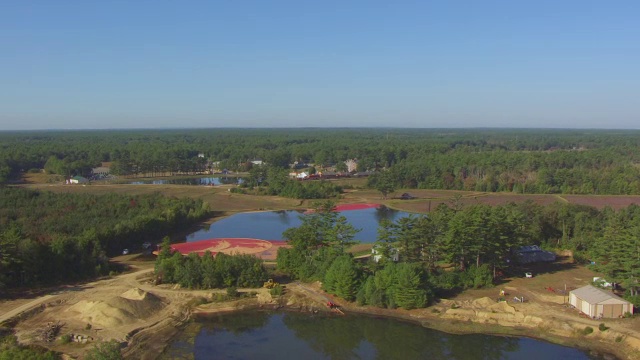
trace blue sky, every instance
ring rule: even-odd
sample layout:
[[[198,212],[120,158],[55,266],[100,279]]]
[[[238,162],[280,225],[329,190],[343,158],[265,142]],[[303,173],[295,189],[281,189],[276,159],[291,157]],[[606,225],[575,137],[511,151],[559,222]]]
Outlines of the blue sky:
[[[5,0],[0,2],[0,129],[156,128],[161,127],[296,127],[319,126],[639,128],[640,115],[640,1],[381,1],[229,0],[193,1]]]

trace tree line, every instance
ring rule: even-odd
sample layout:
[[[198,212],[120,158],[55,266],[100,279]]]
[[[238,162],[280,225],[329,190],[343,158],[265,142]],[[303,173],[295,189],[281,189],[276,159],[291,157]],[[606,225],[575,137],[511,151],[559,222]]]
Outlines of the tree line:
[[[206,289],[238,287],[259,287],[269,277],[261,260],[251,255],[227,255],[223,253],[218,253],[213,256],[211,252],[207,251],[201,256],[196,253],[192,253],[186,256],[171,250],[169,238],[163,240],[161,251],[156,260],[155,273],[162,282],[169,283],[176,283],[186,288],[195,289]]]
[[[11,187],[0,187],[0,287],[47,285],[53,282],[83,279],[107,273],[111,270],[107,257],[120,253],[123,248],[140,248],[144,242],[154,242],[161,237],[187,227],[207,217],[210,213],[206,204],[200,200],[167,198],[159,193],[135,196],[112,194],[101,195],[54,193],[46,191],[35,191]]]
[[[390,171],[395,187],[468,190],[493,192],[502,191],[521,193],[630,194],[640,194],[640,155],[637,150],[640,145],[640,132],[634,130],[618,131],[594,130],[387,129],[229,129],[21,132],[0,132],[0,183],[19,177],[23,171],[45,169],[49,172],[66,176],[87,174],[89,170],[103,162],[111,162],[112,173],[119,175],[191,174],[206,171],[214,161],[220,169],[247,171],[251,169],[250,160],[259,159],[277,168],[286,168],[294,162],[312,163],[317,167],[340,164],[347,159],[357,158],[359,171]]]
[[[287,230],[283,235],[292,247],[278,250],[277,267],[297,280],[322,280],[324,289],[345,299],[363,304],[392,308],[399,307],[408,309],[426,306],[438,294],[492,285],[501,272],[509,272],[518,259],[513,250],[524,245],[538,245],[550,249],[572,249],[577,263],[593,263],[594,270],[604,272],[608,280],[618,283],[626,290],[625,297],[636,305],[640,306],[640,222],[640,207],[634,205],[618,211],[607,208],[601,211],[591,207],[561,203],[543,206],[530,202],[500,206],[476,205],[460,208],[441,205],[427,216],[413,215],[380,225],[378,240],[375,247],[379,262],[359,263],[344,249],[351,244],[358,230],[347,223],[344,217],[331,210],[333,203],[316,204],[316,210],[310,215],[303,215],[301,226]],[[391,261],[397,252],[398,262]]]

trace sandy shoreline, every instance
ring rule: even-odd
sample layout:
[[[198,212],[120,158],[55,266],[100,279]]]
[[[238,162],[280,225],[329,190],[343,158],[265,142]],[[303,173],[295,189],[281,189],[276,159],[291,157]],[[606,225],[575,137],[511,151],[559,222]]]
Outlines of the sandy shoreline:
[[[573,310],[551,302],[533,301],[523,304],[498,303],[488,297],[476,293],[464,294],[468,298],[443,299],[428,308],[410,310],[361,307],[338,299],[321,291],[318,283],[311,284],[287,283],[284,296],[273,298],[266,289],[240,289],[244,292],[256,292],[256,296],[233,301],[219,302],[213,301],[217,294],[224,294],[225,290],[189,290],[169,285],[154,286],[150,284],[153,274],[152,269],[146,269],[112,278],[93,282],[82,288],[48,297],[40,310],[21,318],[14,327],[19,340],[26,344],[39,344],[74,357],[81,357],[96,342],[115,339],[127,345],[122,354],[128,359],[156,359],[186,324],[199,315],[228,313],[254,309],[314,312],[329,312],[325,305],[327,298],[343,307],[344,313],[393,318],[419,324],[425,327],[453,334],[481,333],[491,335],[528,337],[591,351],[601,355],[611,354],[620,359],[640,359],[640,336],[636,329],[639,319],[593,320],[581,317]],[[81,344],[40,343],[33,338],[34,331],[50,321],[61,321],[65,323],[64,333],[85,334],[93,336],[95,340]],[[156,303],[158,310],[136,318],[123,317],[121,323],[99,325],[98,306],[104,311],[113,311],[117,305],[131,306],[136,301],[143,301],[145,305]],[[609,330],[600,331],[597,326],[603,321]],[[594,331],[586,335],[581,332],[589,325]],[[91,332],[84,329],[88,322],[94,324]],[[114,317],[110,316],[100,321],[112,321]],[[207,301],[194,302],[200,298]]]
[[[640,359],[640,339],[637,334],[611,328],[603,332],[598,330],[598,325],[601,321],[580,318],[574,319],[559,318],[549,314],[528,313],[522,309],[517,309],[506,303],[497,303],[487,298],[481,298],[474,302],[463,304],[460,308],[452,309],[448,300],[425,309],[406,310],[363,307],[338,302],[346,314],[355,314],[378,317],[386,317],[415,323],[428,328],[452,334],[484,334],[488,335],[526,337],[581,349],[605,358]],[[310,294],[288,286],[289,293],[281,298],[266,302],[259,300],[252,304],[246,303],[240,306],[228,305],[223,307],[204,305],[194,309],[193,315],[202,316],[239,311],[267,309],[272,310],[315,312],[330,312],[318,299],[330,296],[314,289],[315,294]],[[584,336],[581,332],[588,325],[595,330],[590,334]]]

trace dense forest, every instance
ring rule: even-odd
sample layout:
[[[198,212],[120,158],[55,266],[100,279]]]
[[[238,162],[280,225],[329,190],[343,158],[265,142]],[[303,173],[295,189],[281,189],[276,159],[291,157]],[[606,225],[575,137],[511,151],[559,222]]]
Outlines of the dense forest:
[[[102,162],[111,162],[112,173],[122,175],[196,173],[204,171],[212,164],[234,171],[246,171],[251,169],[250,160],[261,159],[274,168],[287,168],[295,162],[312,164],[317,168],[341,164],[348,159],[358,159],[358,171],[389,171],[395,187],[517,192],[523,193],[636,194],[640,194],[640,131],[568,130],[423,129],[228,129],[8,132],[0,133],[0,183],[18,178],[22,171],[45,169],[49,172],[64,175],[85,175]]]
[[[411,216],[402,218],[393,223],[386,222],[381,225],[375,249],[381,257],[379,262],[361,263],[345,252],[358,230],[353,228],[342,215],[331,210],[333,203],[316,204],[316,212],[301,217],[302,223],[299,227],[289,229],[283,235],[293,247],[279,249],[277,260],[278,268],[296,279],[322,281],[325,290],[348,300],[356,300],[361,304],[393,308],[400,307],[408,309],[427,306],[435,295],[476,287],[491,286],[501,272],[511,272],[518,259],[513,250],[521,246],[535,244],[552,249],[572,249],[577,263],[594,263],[594,269],[605,273],[609,281],[616,282],[626,290],[625,297],[640,307],[640,207],[634,205],[619,211],[608,209],[600,211],[590,207],[561,203],[545,207],[529,202],[500,206],[474,205],[462,208],[453,208],[443,204],[426,216]],[[395,252],[399,255],[399,262],[391,261]],[[455,267],[453,271],[442,270],[451,266]]]
[[[27,286],[88,278],[110,272],[108,257],[121,252],[123,248],[139,249],[146,242],[153,242],[165,235],[174,233],[210,215],[206,204],[199,200],[170,198],[157,194],[134,196],[112,194],[102,195],[74,194],[61,194],[43,191],[34,191],[10,187],[0,188],[0,287]]]

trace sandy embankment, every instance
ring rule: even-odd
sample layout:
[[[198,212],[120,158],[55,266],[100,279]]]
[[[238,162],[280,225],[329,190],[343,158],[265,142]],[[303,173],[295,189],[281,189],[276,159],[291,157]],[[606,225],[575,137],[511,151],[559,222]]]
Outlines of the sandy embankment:
[[[497,302],[487,297],[465,302],[443,300],[438,304],[428,308],[408,311],[383,309],[370,307],[360,307],[344,303],[319,290],[318,286],[291,284],[287,289],[287,295],[275,300],[267,293],[252,303],[246,303],[241,306],[220,304],[212,304],[201,306],[193,311],[197,314],[210,314],[226,312],[254,307],[279,308],[300,311],[328,311],[324,304],[326,298],[342,304],[344,312],[389,317],[412,321],[430,328],[451,333],[481,333],[531,337],[565,345],[589,350],[602,354],[612,354],[618,358],[631,360],[640,359],[640,338],[636,332],[619,325],[622,320],[598,321],[579,317],[575,314],[565,314],[547,306],[528,303],[512,305],[506,302]],[[607,323],[608,330],[600,331],[597,326],[603,321]],[[583,332],[586,327],[591,327],[594,331],[586,336]]]
[[[605,320],[597,321],[579,317],[575,311],[547,301],[529,302],[523,304],[499,303],[487,297],[462,301],[443,300],[428,308],[408,311],[399,309],[393,310],[359,306],[341,301],[321,291],[319,284],[287,284],[285,295],[277,298],[272,297],[267,289],[243,289],[256,292],[258,296],[229,302],[211,302],[193,308],[194,300],[201,298],[211,300],[224,290],[205,291],[185,290],[169,286],[156,286],[148,285],[149,278],[135,273],[114,279],[97,282],[83,290],[61,294],[42,311],[18,323],[15,328],[19,340],[24,343],[39,343],[32,335],[47,322],[60,321],[66,323],[61,334],[73,333],[91,337],[87,342],[62,345],[57,342],[43,345],[70,355],[79,357],[96,342],[114,339],[128,344],[123,353],[127,359],[155,359],[194,314],[224,313],[255,308],[303,311],[328,311],[325,304],[328,298],[341,305],[346,312],[392,317],[415,322],[427,327],[451,333],[482,333],[534,337],[570,346],[586,348],[602,353],[610,353],[622,359],[640,359],[640,337],[632,325],[634,320]],[[603,332],[598,329],[599,322],[605,322],[609,329]],[[594,329],[588,336],[580,333],[588,326]],[[93,328],[87,330],[87,324],[91,324]]]

